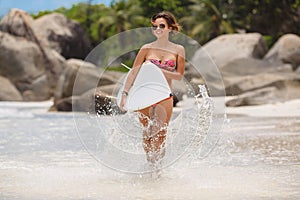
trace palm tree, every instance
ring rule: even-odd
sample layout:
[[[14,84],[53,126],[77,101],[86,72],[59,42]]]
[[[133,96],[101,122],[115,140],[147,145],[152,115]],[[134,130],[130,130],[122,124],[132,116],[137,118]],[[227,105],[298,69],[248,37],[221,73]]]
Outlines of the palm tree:
[[[226,12],[221,9],[225,9],[224,5],[220,6],[221,2],[220,0],[192,0],[194,3],[188,7],[191,11],[191,15],[186,17],[181,18],[180,22],[187,27],[189,35],[200,42],[200,43],[205,42],[221,34],[226,33],[231,33],[235,32],[235,31],[229,20],[232,13],[228,11]]]
[[[125,0],[121,0],[123,1],[119,1],[112,5],[110,11],[107,15],[100,18],[99,21],[98,33],[106,38],[129,29],[139,27],[145,24],[146,19],[142,14],[142,10],[136,0],[131,0],[127,1]]]
[[[147,21],[149,24],[149,19],[147,19],[142,15],[143,11],[139,5],[137,0],[123,0],[112,4],[108,14],[105,15],[98,20],[98,30],[99,38],[103,38],[103,40],[122,32],[122,37],[117,36],[117,41],[112,40],[106,50],[105,54],[109,55],[108,57],[115,55],[119,55],[124,54],[129,52],[126,51],[132,50],[132,44],[136,44],[136,38],[140,37],[139,35],[127,35],[128,33],[123,31],[131,30],[130,29],[143,27]],[[129,33],[132,34],[133,32]]]

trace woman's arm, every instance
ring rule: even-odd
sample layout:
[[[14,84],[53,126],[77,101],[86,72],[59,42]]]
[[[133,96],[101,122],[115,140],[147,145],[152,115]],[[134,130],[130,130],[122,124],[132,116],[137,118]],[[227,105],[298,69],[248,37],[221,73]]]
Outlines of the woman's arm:
[[[125,111],[125,108],[124,108],[126,101],[128,93],[136,77],[136,76],[146,57],[147,53],[148,50],[146,45],[144,45],[140,50],[137,55],[131,70],[129,73],[128,77],[125,84],[122,94],[122,98],[120,104],[120,109],[123,111]]]
[[[131,70],[129,74],[124,87],[124,91],[127,92],[131,89],[130,88],[132,85],[140,68],[142,65],[146,57],[147,51],[146,45],[144,45],[140,50],[138,53],[134,62]]]
[[[167,70],[162,69],[163,72],[167,79],[171,79],[180,80],[183,78],[185,65],[185,50],[183,46],[179,45],[178,45],[177,49],[178,48],[177,65],[177,70],[175,72],[171,72]]]

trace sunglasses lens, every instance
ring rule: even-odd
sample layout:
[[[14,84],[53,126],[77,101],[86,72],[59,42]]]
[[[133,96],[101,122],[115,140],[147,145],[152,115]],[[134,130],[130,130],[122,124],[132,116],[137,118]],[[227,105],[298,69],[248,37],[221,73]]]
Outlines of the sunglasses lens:
[[[154,26],[153,24],[152,29],[155,30],[159,27],[158,26]]]
[[[165,24],[159,24],[159,28],[162,29],[164,29],[165,28]]]
[[[155,30],[159,27],[160,29],[164,29],[166,27],[165,24],[159,24],[159,26],[152,25],[152,29]]]

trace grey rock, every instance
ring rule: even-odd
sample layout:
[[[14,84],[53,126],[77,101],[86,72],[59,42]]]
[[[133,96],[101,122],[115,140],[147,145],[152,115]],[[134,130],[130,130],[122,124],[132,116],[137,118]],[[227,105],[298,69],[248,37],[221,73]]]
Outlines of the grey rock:
[[[282,79],[286,78],[282,75],[288,75],[293,72],[292,66],[288,64],[278,63],[272,63],[268,61],[251,58],[240,58],[230,62],[221,69],[220,69],[225,86],[225,90],[227,95],[236,95],[255,89],[259,88],[264,86],[266,82],[271,82],[278,79],[277,78],[279,74]],[[290,77],[286,77],[287,79]]]
[[[233,61],[229,62],[220,69],[221,72],[223,77],[227,77],[244,76],[254,75],[263,73],[284,72],[292,72],[293,70],[292,66],[289,64],[284,64],[280,62],[278,63],[273,63],[266,60],[257,59],[253,58],[238,58],[240,59],[231,60]]]
[[[77,96],[81,95],[91,89],[96,88],[99,86],[109,86],[112,93],[114,88],[110,85],[115,85],[117,88],[117,81],[125,74],[117,72],[103,71],[103,69],[97,67],[91,63],[76,59],[71,59],[67,61],[69,66],[64,71],[61,75],[59,79],[56,91],[55,98],[57,100],[65,98],[71,96]],[[109,95],[113,94],[109,92]]]
[[[55,50],[66,58],[79,58],[84,59],[91,49],[91,46],[85,34],[83,29],[79,23],[72,20],[67,19],[64,15],[57,13],[53,13],[51,14],[45,15],[39,18],[34,21],[32,27],[34,31],[43,43],[42,44]]]
[[[22,96],[15,86],[10,81],[10,80],[4,77],[0,76],[0,83],[1,87],[0,94],[0,101],[21,101],[23,100]]]
[[[46,74],[45,74],[41,76],[40,76],[31,82],[31,84],[26,86],[23,90],[22,96],[25,101],[40,101],[50,99],[52,95],[52,93],[49,87],[49,80]]]
[[[30,41],[35,41],[34,34],[32,29],[32,25],[34,21],[34,20],[28,13],[20,9],[12,8],[9,13],[2,18],[0,22],[0,31],[8,33],[15,36],[23,37]]]
[[[41,48],[46,47],[53,49],[66,58],[79,58],[84,59],[87,55],[91,49],[90,43],[85,35],[84,31],[80,24],[76,21],[67,19],[64,15],[57,13],[48,14],[41,17],[35,20],[26,12],[22,10],[18,9],[12,9],[8,14],[4,16],[0,23],[0,29],[2,32],[6,32],[12,35],[26,38],[26,39],[35,43]]]
[[[300,76],[298,74],[291,72],[287,72],[283,73],[263,73],[255,75],[250,76],[238,77],[232,77],[230,81],[230,84],[227,83],[226,92],[227,95],[238,95],[246,92],[264,88],[265,87],[267,87],[277,85],[282,82],[291,81],[298,81],[300,80]]]
[[[233,107],[241,106],[258,105],[269,103],[274,103],[278,101],[278,98],[275,97],[278,95],[275,95],[277,90],[276,91],[276,87],[268,87],[260,89],[253,91],[247,92],[233,99],[226,102],[226,106]]]
[[[273,46],[270,50],[265,56],[264,59],[273,62],[277,62],[289,63],[295,68],[297,68],[300,64],[300,38],[298,35],[292,34],[286,34],[279,38],[278,40]]]
[[[26,39],[18,37],[14,37],[6,33],[0,32],[0,49],[1,47],[0,56],[0,74],[8,78],[15,83],[19,81],[28,82],[33,79],[43,74],[45,69],[41,53],[35,43],[26,40]],[[38,67],[37,63],[42,63]]]
[[[207,53],[215,63],[219,68],[221,68],[233,60],[241,58],[262,58],[267,52],[267,46],[261,34],[257,33],[248,33],[246,34],[232,34],[222,35],[212,40],[207,43],[200,49],[196,52],[193,59],[195,59],[200,61],[204,59],[210,59],[210,58],[200,58],[202,57],[207,57],[207,55],[203,53],[203,50],[207,52]],[[198,60],[196,57],[200,57]],[[203,63],[197,63],[200,65]]]
[[[36,43],[29,41],[22,37],[16,37],[4,32],[0,32],[0,75],[1,75],[9,79],[18,89],[22,94],[29,94],[23,99],[30,100],[44,100],[48,99],[53,95],[57,80],[58,76],[66,65],[65,60],[58,54],[52,50],[44,48],[42,50]],[[23,93],[26,91],[32,91],[30,92]],[[35,95],[31,94],[37,92]]]
[[[292,80],[279,80],[270,84],[269,84],[265,87],[261,88],[251,91],[246,92],[227,102],[226,105],[229,106],[241,106],[258,105],[272,103],[282,102],[293,99],[299,99],[300,97],[300,84],[299,79],[294,80],[290,79]]]
[[[80,95],[76,96],[72,96],[57,100],[54,104],[50,109],[52,111],[66,111],[83,112],[87,112],[91,114],[101,114],[101,115],[105,114],[107,115],[120,113],[120,112],[119,108],[115,105],[115,100],[111,99],[108,95],[101,91],[100,92],[100,88],[96,88],[98,89],[92,89]]]
[[[76,100],[74,99],[79,98],[78,96],[74,97],[70,96],[71,97],[64,98],[54,101],[53,105],[49,108],[49,111],[57,111],[68,112],[72,111],[72,106],[73,100]]]

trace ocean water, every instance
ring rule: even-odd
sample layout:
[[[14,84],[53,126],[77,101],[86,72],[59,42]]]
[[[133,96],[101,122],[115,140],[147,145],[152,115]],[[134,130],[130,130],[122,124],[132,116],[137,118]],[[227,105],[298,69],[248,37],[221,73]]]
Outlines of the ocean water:
[[[154,178],[148,173],[140,173],[145,160],[139,139],[136,131],[139,127],[131,116],[102,117],[81,113],[66,113],[46,112],[52,102],[27,103],[13,102],[0,102],[0,199],[14,200],[19,199],[25,200],[46,199],[80,199],[84,200],[113,199],[141,199],[145,200],[190,199],[300,199],[300,118],[295,117],[287,118],[259,118],[243,116],[227,116],[223,127],[217,138],[209,138],[212,120],[210,110],[202,108],[185,112],[176,111],[171,122],[165,164],[160,178]],[[119,121],[127,123],[127,132],[135,135],[124,135],[117,131],[124,128],[124,124]]]

